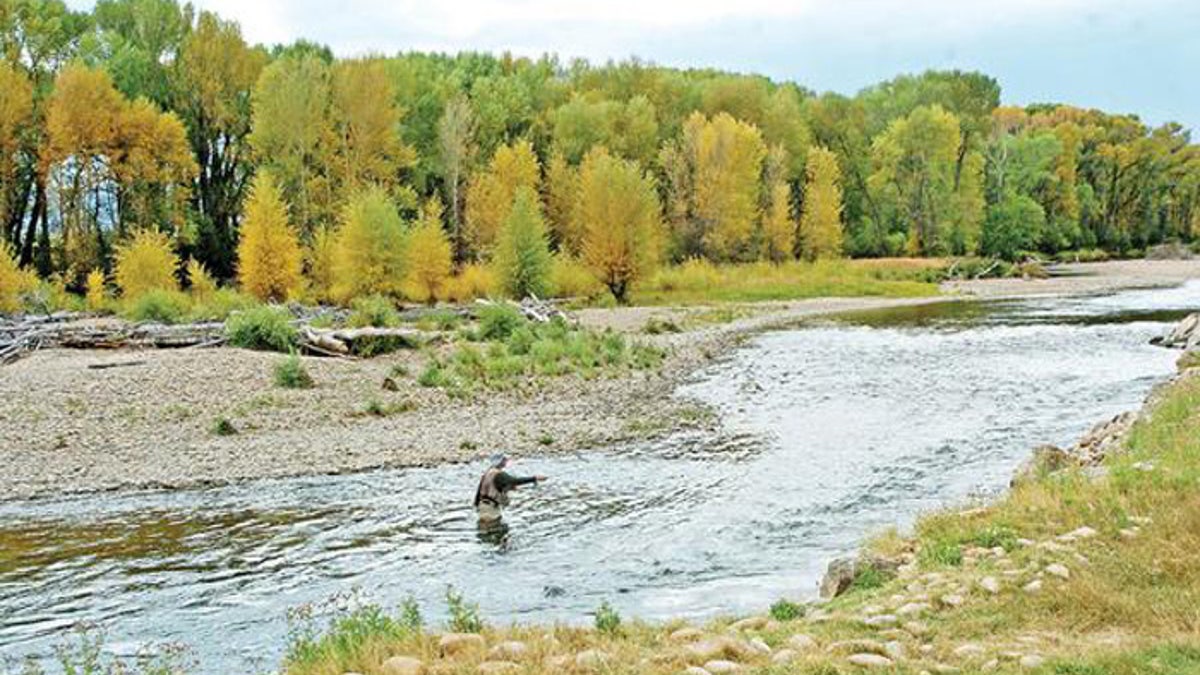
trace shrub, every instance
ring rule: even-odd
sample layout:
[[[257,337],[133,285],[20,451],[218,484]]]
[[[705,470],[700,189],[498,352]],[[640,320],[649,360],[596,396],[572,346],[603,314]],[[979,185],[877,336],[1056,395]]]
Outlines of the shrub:
[[[0,242],[0,312],[14,313],[20,311],[23,305],[22,295],[36,288],[37,284],[37,277],[31,272],[19,268],[17,260],[11,248],[7,242]]]
[[[292,316],[282,308],[270,306],[257,306],[230,316],[226,323],[226,335],[230,344],[236,347],[258,350],[288,352],[295,348],[298,342],[298,333],[292,322]]]
[[[193,302],[193,307],[189,316],[190,321],[224,321],[235,312],[241,312],[259,306],[258,299],[230,288],[220,288],[202,301]]]
[[[116,254],[115,273],[116,282],[126,299],[135,299],[144,294],[156,290],[177,290],[177,283],[175,273],[180,264],[170,241],[165,234],[152,229],[143,229],[135,234],[131,240],[117,250]]]
[[[296,296],[303,287],[302,264],[302,250],[297,236],[288,220],[287,207],[279,187],[269,172],[260,171],[256,176],[247,201],[237,249],[239,281],[246,291],[263,301],[282,301]]]
[[[621,626],[622,620],[620,615],[607,601],[603,601],[595,613],[594,620],[595,627],[598,632],[609,635],[618,635],[621,631]]]
[[[495,262],[503,290],[508,296],[519,299],[531,296],[548,296],[551,258],[545,225],[540,210],[536,194],[529,188],[521,188],[517,192],[511,211],[501,231],[495,254]]]
[[[181,292],[174,290],[155,289],[143,293],[125,301],[123,315],[129,320],[139,322],[154,322],[168,324],[180,323],[187,316],[190,308],[190,299]]]
[[[332,256],[333,297],[342,302],[361,296],[378,294],[395,297],[400,295],[405,278],[407,237],[399,214],[385,191],[379,188],[370,188],[351,199],[344,210],[342,224],[337,236]]]
[[[466,302],[495,295],[497,284],[493,268],[478,264],[470,264],[463,267],[458,274],[449,281],[445,289],[446,299],[457,302]]]
[[[452,632],[467,633],[479,633],[484,630],[485,625],[481,617],[478,604],[468,603],[461,594],[456,591],[453,586],[447,586],[446,599],[449,614],[448,627]]]
[[[445,387],[450,386],[452,382],[443,365],[437,361],[431,361],[427,367],[422,372],[417,380],[419,385],[430,388],[437,387]]]
[[[194,259],[189,259],[186,268],[190,286],[190,292],[193,298],[200,301],[207,301],[217,290],[217,284],[205,266],[201,263]]]
[[[352,312],[348,319],[348,324],[354,328],[369,327],[389,328],[397,326],[400,322],[399,316],[392,301],[380,295],[373,295],[355,299],[352,304]]]
[[[292,389],[306,389],[314,387],[314,382],[298,355],[294,351],[275,365],[274,379],[277,386]]]
[[[528,322],[518,309],[506,304],[492,304],[482,308],[479,313],[479,322],[478,337],[483,340],[497,341],[506,340],[516,330]]]
[[[769,612],[770,616],[777,621],[784,622],[792,621],[801,618],[805,615],[805,606],[792,602],[786,599],[780,599],[771,605]]]
[[[108,307],[108,296],[106,286],[106,280],[104,272],[99,269],[93,269],[88,275],[86,279],[85,296],[85,305],[90,312],[102,311]]]
[[[603,285],[595,278],[590,270],[580,261],[572,257],[560,254],[553,257],[550,272],[550,288],[553,296],[563,298],[593,298],[599,295],[605,290]]]

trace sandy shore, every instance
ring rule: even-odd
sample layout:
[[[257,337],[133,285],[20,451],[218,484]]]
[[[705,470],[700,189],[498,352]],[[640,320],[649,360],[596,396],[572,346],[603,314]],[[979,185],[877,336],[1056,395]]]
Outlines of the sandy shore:
[[[415,383],[426,357],[416,353],[400,353],[370,360],[305,359],[318,387],[310,390],[283,390],[272,385],[272,369],[280,355],[234,349],[128,352],[44,351],[0,370],[0,501],[120,489],[171,488],[219,484],[258,478],[335,473],[472,460],[499,450],[515,454],[567,453],[671,432],[681,428],[718,424],[707,412],[671,395],[677,385],[748,334],[816,316],[846,311],[937,302],[947,298],[898,299],[861,298],[769,303],[739,309],[733,322],[707,324],[705,308],[623,308],[581,312],[584,324],[629,332],[668,349],[670,355],[660,371],[592,381],[571,377],[543,382],[535,388],[461,401]],[[1121,289],[1172,285],[1200,276],[1200,262],[1127,262],[1072,266],[1071,276],[1036,281],[1006,280],[957,283],[945,289],[952,295],[985,297],[1108,292]],[[679,334],[639,335],[650,318],[670,319],[691,328]],[[412,409],[382,418],[361,414],[371,400]],[[240,433],[219,437],[211,429],[218,418],[231,420]],[[397,377],[398,391],[385,391],[381,383],[397,369],[410,375]],[[137,364],[97,371],[89,365],[128,362]]]

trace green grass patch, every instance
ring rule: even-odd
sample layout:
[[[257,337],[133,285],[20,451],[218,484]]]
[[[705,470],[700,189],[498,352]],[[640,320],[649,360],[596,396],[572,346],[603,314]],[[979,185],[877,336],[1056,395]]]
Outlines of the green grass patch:
[[[378,295],[374,295],[354,299],[352,303],[352,310],[347,320],[348,325],[353,328],[373,327],[382,328],[391,328],[399,325],[400,319],[393,302],[388,298]]]
[[[232,346],[255,350],[289,352],[297,347],[299,338],[297,330],[293,324],[291,315],[285,308],[260,305],[231,315],[226,322],[226,337]]]
[[[276,385],[282,388],[295,389],[308,389],[314,387],[314,382],[297,353],[293,352],[275,365],[274,372],[274,380]]]
[[[168,324],[180,323],[186,319],[191,308],[190,298],[182,292],[167,290],[151,290],[137,297],[125,301],[122,311],[122,316],[128,320],[136,322],[150,322]]]
[[[693,260],[677,266],[662,269],[633,292],[632,305],[688,305],[736,302],[782,301],[808,298],[877,296],[890,297],[918,297],[936,295],[938,290],[930,271],[944,267],[944,261],[923,259],[898,259],[894,260],[846,260],[810,262],[789,262],[781,264],[757,263],[718,266],[703,260]]]

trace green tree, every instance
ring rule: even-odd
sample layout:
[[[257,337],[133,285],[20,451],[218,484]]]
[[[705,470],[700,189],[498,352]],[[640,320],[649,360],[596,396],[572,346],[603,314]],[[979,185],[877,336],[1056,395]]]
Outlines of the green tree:
[[[1020,253],[1034,249],[1045,225],[1045,216],[1042,207],[1031,197],[1010,191],[1003,196],[1000,202],[990,206],[983,230],[983,250],[986,254],[1010,260],[1016,260]]]
[[[528,187],[521,187],[516,193],[512,207],[501,231],[495,255],[495,262],[504,292],[510,297],[517,298],[548,295],[549,278],[552,261],[545,227],[536,193]]]
[[[365,189],[350,199],[344,208],[342,221],[332,256],[333,296],[344,304],[357,297],[377,294],[400,298],[407,275],[407,234],[399,214],[385,191],[377,186]]]

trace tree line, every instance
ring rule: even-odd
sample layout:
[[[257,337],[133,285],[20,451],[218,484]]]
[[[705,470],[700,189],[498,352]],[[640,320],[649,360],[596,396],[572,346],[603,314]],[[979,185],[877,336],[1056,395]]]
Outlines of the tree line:
[[[1200,152],[1178,123],[1151,128],[1136,117],[1062,105],[1002,106],[999,83],[980,72],[940,71],[900,76],[846,97],[752,75],[661,67],[635,60],[602,64],[471,53],[417,53],[337,59],[327,47],[305,41],[270,47],[248,44],[236,23],[171,0],[100,0],[91,12],[73,12],[60,0],[7,0],[0,8],[0,222],[7,256],[22,267],[77,289],[110,277],[123,251],[156,243],[180,262],[178,276],[234,280],[261,297],[343,301],[367,292],[422,300],[443,296],[449,280],[490,270],[511,294],[544,292],[548,267],[561,259],[584,267],[619,299],[657,264],[700,258],[718,262],[834,257],[984,255],[1008,258],[1096,248],[1118,253],[1200,237]]]

